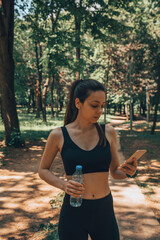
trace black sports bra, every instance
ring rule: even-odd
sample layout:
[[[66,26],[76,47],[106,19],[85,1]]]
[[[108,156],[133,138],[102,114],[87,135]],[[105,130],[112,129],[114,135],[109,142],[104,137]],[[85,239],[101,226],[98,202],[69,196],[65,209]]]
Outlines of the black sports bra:
[[[63,134],[64,138],[64,142],[61,153],[62,158],[66,175],[71,175],[75,172],[76,166],[77,165],[82,165],[82,170],[83,174],[87,173],[100,172],[108,172],[111,160],[111,158],[110,145],[106,137],[106,146],[96,146],[91,150],[87,151],[82,149],[75,144],[70,137],[68,132],[65,126],[61,127]],[[102,128],[105,134],[105,125],[101,125]]]

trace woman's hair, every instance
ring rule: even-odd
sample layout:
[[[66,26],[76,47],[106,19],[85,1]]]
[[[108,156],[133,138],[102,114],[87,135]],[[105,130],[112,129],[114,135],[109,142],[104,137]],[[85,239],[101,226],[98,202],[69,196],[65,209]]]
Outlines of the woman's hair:
[[[64,121],[64,125],[66,125],[72,122],[76,119],[78,114],[78,110],[75,105],[75,99],[78,98],[79,98],[80,102],[83,103],[85,102],[86,98],[88,98],[90,96],[91,92],[102,91],[106,92],[105,91],[104,85],[99,82],[95,80],[91,79],[86,79],[88,80],[77,80],[73,82],[71,86],[69,95],[69,99],[66,110]],[[96,125],[95,123],[99,136],[99,140],[98,145],[102,145],[102,143],[105,147],[106,143],[106,139],[103,131],[101,127],[97,122]]]

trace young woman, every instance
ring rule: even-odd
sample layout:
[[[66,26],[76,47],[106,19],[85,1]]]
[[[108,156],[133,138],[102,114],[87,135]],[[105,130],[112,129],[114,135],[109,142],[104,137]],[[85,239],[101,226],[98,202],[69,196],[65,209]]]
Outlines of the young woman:
[[[137,166],[136,160],[131,164],[126,164],[122,167],[120,166],[117,149],[116,133],[113,127],[109,125],[99,125],[97,122],[102,113],[105,102],[105,90],[102,84],[95,80],[78,80],[73,83],[71,87],[69,100],[67,108],[63,127],[54,129],[50,134],[48,138],[39,169],[39,176],[49,184],[65,191],[65,195],[60,215],[58,231],[60,240],[87,240],[89,234],[92,240],[119,240],[119,233],[117,224],[114,213],[112,196],[108,181],[109,169],[113,178],[118,179],[125,179],[127,174],[131,176],[135,174]],[[58,151],[60,152],[63,160],[67,181],[64,181],[56,177],[49,169]],[[72,176],[76,168],[76,165],[82,165],[83,169],[84,178],[83,185],[72,180]],[[70,204],[70,196],[79,197],[83,194],[83,199],[81,207],[72,207]]]

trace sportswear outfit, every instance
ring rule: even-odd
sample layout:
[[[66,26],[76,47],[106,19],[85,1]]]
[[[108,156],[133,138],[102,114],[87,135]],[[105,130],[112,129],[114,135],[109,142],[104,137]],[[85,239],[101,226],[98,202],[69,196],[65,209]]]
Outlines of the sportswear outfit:
[[[83,199],[81,207],[72,207],[70,204],[70,196],[66,192],[60,214],[58,229],[59,239],[62,240],[88,240],[88,234],[90,235],[92,240],[119,240],[119,232],[114,212],[113,205],[113,200],[111,192],[105,197],[98,199]],[[111,155],[109,142],[106,137],[106,146],[96,146],[91,150],[87,151],[82,149],[76,144],[73,142],[65,126],[61,128],[63,133],[64,142],[61,153],[62,158],[66,175],[72,175],[75,171],[77,165],[82,165],[83,174],[87,173],[100,172],[108,172],[111,160]],[[102,128],[105,135],[105,125],[101,125]]]

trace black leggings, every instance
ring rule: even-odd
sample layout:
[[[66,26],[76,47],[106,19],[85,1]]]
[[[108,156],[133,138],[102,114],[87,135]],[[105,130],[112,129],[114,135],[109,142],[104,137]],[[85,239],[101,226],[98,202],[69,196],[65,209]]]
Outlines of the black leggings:
[[[83,199],[82,205],[79,207],[74,207],[70,206],[70,195],[66,194],[65,195],[60,215],[59,221],[58,232],[60,240],[88,240],[88,233],[92,240],[119,240],[119,232],[117,224],[115,217],[113,206],[113,201],[111,193],[105,197],[98,199],[93,200],[91,199]]]

